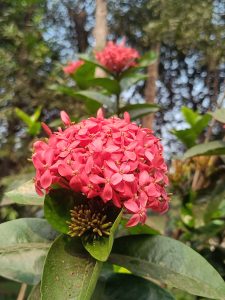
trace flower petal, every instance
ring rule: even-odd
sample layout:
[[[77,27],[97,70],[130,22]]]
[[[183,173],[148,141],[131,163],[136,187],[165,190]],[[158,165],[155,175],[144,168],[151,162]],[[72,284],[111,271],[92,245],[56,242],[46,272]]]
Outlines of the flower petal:
[[[132,227],[137,225],[140,221],[140,215],[138,214],[134,214],[126,224],[126,227]]]
[[[139,208],[137,204],[134,200],[129,200],[125,202],[124,201],[124,206],[131,212],[137,213],[139,210]]]
[[[60,164],[58,167],[58,171],[60,175],[64,177],[68,176],[72,176],[72,170],[70,166],[66,164]]]
[[[40,183],[43,189],[47,189],[49,186],[50,188],[50,186],[52,182],[52,177],[50,171],[47,169],[43,174],[40,179]]]
[[[111,179],[111,183],[114,185],[116,185],[121,182],[123,178],[121,174],[117,173],[116,173],[112,175]]]
[[[102,193],[102,197],[104,202],[108,201],[112,199],[112,193],[113,195],[112,190],[112,188],[110,184],[108,183],[107,183],[104,188]]]
[[[135,176],[132,174],[123,174],[122,176],[123,180],[129,182],[133,182],[135,180]]]

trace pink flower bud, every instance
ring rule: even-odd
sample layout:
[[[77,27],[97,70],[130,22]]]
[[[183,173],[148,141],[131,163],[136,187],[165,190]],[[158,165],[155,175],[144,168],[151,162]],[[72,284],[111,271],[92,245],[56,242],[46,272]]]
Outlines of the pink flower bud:
[[[68,115],[65,111],[61,111],[60,114],[61,119],[65,126],[69,126],[71,123],[70,117]]]

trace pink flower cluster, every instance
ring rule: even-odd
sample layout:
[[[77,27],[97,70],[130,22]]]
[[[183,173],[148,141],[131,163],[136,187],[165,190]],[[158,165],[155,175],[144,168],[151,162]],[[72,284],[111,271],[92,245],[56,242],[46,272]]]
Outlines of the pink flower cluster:
[[[150,129],[143,128],[130,121],[130,117],[128,113],[124,113],[124,120],[115,116],[108,119],[104,118],[101,108],[97,114],[96,118],[92,117],[77,124],[71,123],[69,116],[65,112],[61,112],[61,117],[66,127],[65,130],[59,128],[57,132],[52,133],[50,129],[44,123],[43,127],[49,136],[47,142],[40,140],[34,143],[34,153],[32,157],[33,163],[36,169],[35,185],[38,194],[43,195],[43,190],[48,193],[51,188],[52,184],[57,184],[65,188],[85,194],[88,198],[101,197],[104,202],[112,201],[115,206],[125,208],[126,213],[133,214],[126,226],[134,226],[140,222],[144,223],[146,219],[146,212],[149,207],[152,211],[163,212],[167,210],[169,199],[164,187],[168,184],[168,179],[166,175],[167,167],[162,156],[162,146],[158,138],[155,137]]]
[[[66,66],[63,68],[63,70],[65,74],[69,74],[69,75],[74,73],[80,66],[84,64],[85,63],[81,60],[79,60],[77,61],[71,62]]]
[[[105,48],[100,52],[96,53],[96,58],[100,64],[101,64],[111,71],[117,73],[119,73],[127,69],[136,65],[136,61],[140,56],[138,52],[135,49],[131,48],[125,46],[125,40],[124,42],[123,40],[121,44],[116,44],[111,41],[109,42],[108,42]]]

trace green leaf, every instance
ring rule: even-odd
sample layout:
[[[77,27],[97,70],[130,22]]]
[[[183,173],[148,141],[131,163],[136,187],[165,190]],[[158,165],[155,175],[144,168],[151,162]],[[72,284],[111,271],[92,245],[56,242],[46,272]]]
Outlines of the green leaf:
[[[200,115],[196,112],[189,108],[185,106],[184,105],[181,109],[181,111],[186,121],[189,125],[194,126],[198,120],[198,119]]]
[[[217,109],[213,112],[210,112],[210,114],[211,114],[213,118],[222,123],[225,123],[225,108],[220,108],[222,109]]]
[[[32,125],[28,127],[28,133],[33,136],[35,136],[40,133],[41,127],[41,123],[39,122],[35,122],[31,124]]]
[[[80,92],[75,92],[74,94],[78,99],[85,100],[91,100],[97,102],[99,104],[109,106],[109,107],[112,106],[112,103],[109,97],[102,94],[98,92],[94,91],[78,91]]]
[[[147,52],[140,58],[142,59],[139,59],[138,63],[138,67],[147,67],[151,64],[155,62],[157,58],[157,54],[155,52],[151,51]]]
[[[102,69],[106,72],[111,75],[113,75],[112,72],[100,64],[95,60],[86,54],[79,54],[78,57],[84,61],[92,64],[97,67],[101,68]]]
[[[91,297],[93,292],[101,270],[102,263],[95,260],[84,250],[80,239],[76,238],[70,239],[64,236],[60,236],[52,245],[46,259],[42,279],[41,288],[42,300],[54,299],[55,300],[69,299],[84,300],[89,300]]]
[[[217,181],[216,185],[213,186],[213,190],[210,186],[209,190],[206,190],[207,194],[206,195],[206,200],[208,204],[205,211],[204,215],[204,219],[206,224],[210,222],[213,219],[220,218],[224,216],[225,216],[225,195],[224,178],[222,177],[221,179]]]
[[[164,289],[154,283],[142,278],[129,274],[112,274],[106,277],[101,276],[98,282],[94,293],[91,299],[94,300],[153,300],[171,300],[176,299],[171,295]]]
[[[128,235],[148,234],[151,235],[160,234],[160,232],[150,227],[146,224],[139,224],[133,227],[126,227],[127,220],[122,219],[121,222],[122,228],[119,230],[117,235],[118,237]]]
[[[87,86],[98,86],[103,88],[107,90],[109,93],[114,94],[119,94],[120,92],[120,87],[119,82],[113,79],[107,78],[93,78],[95,79],[90,79],[86,81]]]
[[[225,153],[225,142],[223,141],[214,141],[206,143],[197,145],[189,149],[184,154],[183,158],[185,159],[196,156],[205,155],[203,156],[214,155],[224,155]]]
[[[32,218],[24,218],[2,223],[0,226],[0,276],[2,276],[17,281],[33,285],[39,283],[45,257],[52,241],[56,236],[49,224],[44,219]]]
[[[41,113],[42,107],[43,106],[39,106],[35,111],[33,115],[32,114],[31,119],[34,123],[35,122],[39,119]]]
[[[46,196],[44,202],[44,213],[45,217],[55,230],[56,230],[62,233],[67,234],[69,230],[68,224],[67,222],[71,220],[70,211],[70,210],[74,208],[75,205],[80,204],[83,202],[84,198],[82,195],[65,189],[52,189]]]
[[[131,73],[129,74],[128,72],[127,76],[123,76],[123,78],[120,83],[121,86],[123,90],[125,90],[129,88],[133,85],[142,80],[146,80],[148,77],[148,75],[140,73]]]
[[[179,241],[163,236],[154,236],[140,235],[138,236],[130,236],[119,238],[115,240],[112,252],[109,259],[111,263],[117,264],[126,268],[136,275],[142,276],[149,280],[154,279],[187,292],[196,295],[218,299],[224,299],[225,291],[225,283],[219,274],[205,259],[192,249]]]
[[[31,180],[24,183],[13,190],[6,192],[4,198],[10,202],[11,203],[15,203],[25,205],[43,205],[44,201],[44,197],[38,196],[35,190],[35,189],[33,180]]]
[[[132,119],[137,119],[142,117],[151,113],[155,113],[155,112],[159,111],[160,107],[159,105],[155,104],[141,103],[143,104],[130,104],[125,106],[121,108],[120,109],[120,113],[126,112],[130,112],[129,113]]]
[[[15,108],[15,112],[18,117],[28,126],[31,126],[29,125],[33,122],[32,121],[29,115],[25,113],[25,112],[18,108]]]
[[[116,218],[110,230],[110,236],[108,237],[104,237],[100,238],[97,240],[95,240],[92,242],[85,241],[85,239],[82,239],[83,244],[86,250],[96,259],[103,262],[107,260],[111,252],[114,240],[114,237],[116,230],[118,227],[121,220],[122,214],[123,213],[122,210],[121,211]]]
[[[84,64],[78,68],[76,72],[72,75],[72,77],[76,82],[79,87],[83,89],[85,89],[88,87],[87,80],[93,79],[95,74],[95,65],[91,63],[85,62],[85,64]]]
[[[95,100],[91,99],[87,97],[89,91],[81,91],[80,91],[78,96],[76,92],[73,88],[65,86],[58,86],[57,89],[57,91],[63,94],[65,94],[76,99],[77,100],[84,101],[85,105],[87,109],[90,114],[95,114],[96,112],[102,105],[101,103]],[[84,97],[83,92],[86,93]],[[104,97],[103,94],[102,96]],[[96,97],[96,94],[95,95]]]
[[[195,145],[197,137],[198,137],[196,131],[194,129],[190,128],[186,129],[180,130],[171,130],[171,133],[177,137],[187,148],[193,147]]]

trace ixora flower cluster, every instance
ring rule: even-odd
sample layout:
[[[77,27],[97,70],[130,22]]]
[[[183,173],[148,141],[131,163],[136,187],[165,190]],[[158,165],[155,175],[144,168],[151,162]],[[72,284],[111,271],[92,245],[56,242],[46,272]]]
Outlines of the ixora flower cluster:
[[[47,193],[50,191],[53,184],[57,184],[63,187],[74,191],[83,193],[90,201],[94,201],[95,197],[101,198],[104,203],[111,201],[116,207],[123,208],[128,213],[132,215],[126,226],[134,226],[140,222],[143,223],[146,221],[146,212],[149,207],[152,211],[163,212],[167,210],[169,199],[164,187],[168,184],[168,179],[166,174],[167,168],[162,155],[162,146],[158,138],[155,137],[150,129],[143,128],[134,123],[131,123],[129,114],[125,112],[123,120],[115,116],[108,119],[104,118],[101,108],[97,114],[96,118],[92,117],[79,123],[75,124],[71,122],[69,117],[65,112],[61,111],[61,117],[66,127],[65,130],[59,128],[57,132],[52,132],[44,123],[43,127],[49,136],[47,142],[40,140],[34,143],[34,153],[32,157],[33,163],[36,169],[35,186],[38,194],[43,196],[43,190]]]
[[[138,52],[135,49],[131,48],[125,46],[125,40],[123,40],[120,44],[116,44],[111,41],[108,42],[106,46],[102,51],[98,52],[97,52],[95,56],[98,62],[99,62],[108,69],[113,72],[118,74],[127,69],[131,67],[133,67],[137,65],[136,61],[140,56]]]

